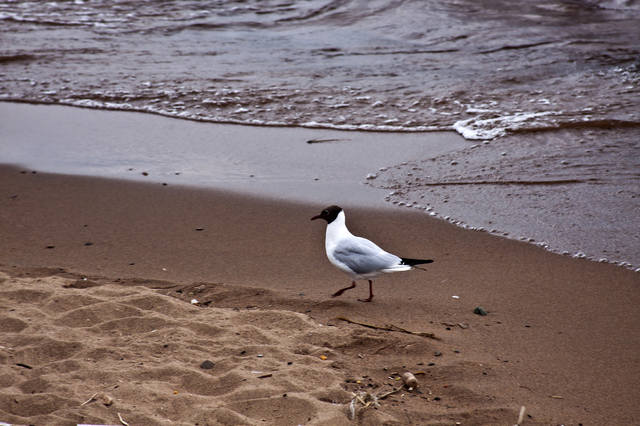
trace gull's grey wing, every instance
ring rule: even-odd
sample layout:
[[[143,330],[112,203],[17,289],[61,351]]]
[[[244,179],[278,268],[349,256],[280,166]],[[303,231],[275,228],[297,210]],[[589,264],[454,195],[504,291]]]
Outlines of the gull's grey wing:
[[[363,238],[358,237],[351,239],[341,241],[335,248],[333,254],[334,258],[347,266],[358,275],[367,274],[386,269],[398,264],[401,260],[399,257],[385,251],[372,242]]]

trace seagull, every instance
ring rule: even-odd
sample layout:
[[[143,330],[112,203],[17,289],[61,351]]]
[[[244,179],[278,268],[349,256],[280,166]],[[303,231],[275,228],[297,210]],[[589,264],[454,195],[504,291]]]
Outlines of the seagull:
[[[365,299],[357,299],[362,302],[370,302],[374,298],[371,278],[383,273],[406,271],[416,268],[420,269],[416,265],[432,263],[433,260],[403,258],[387,252],[371,241],[367,239],[353,235],[346,227],[344,210],[340,206],[333,205],[326,208],[319,214],[310,219],[324,219],[327,223],[325,242],[326,255],[332,264],[352,277],[352,284],[335,292],[332,297],[341,296],[345,291],[356,287],[356,280],[367,279],[369,284],[369,297]]]

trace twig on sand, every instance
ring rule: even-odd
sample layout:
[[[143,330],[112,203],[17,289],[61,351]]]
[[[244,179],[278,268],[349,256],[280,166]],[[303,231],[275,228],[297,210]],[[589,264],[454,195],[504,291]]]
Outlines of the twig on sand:
[[[356,403],[362,404],[362,409],[365,409],[371,407],[377,408],[381,405],[378,402],[378,397],[375,395],[369,393],[369,392],[360,391],[356,393],[352,393],[353,397],[349,405],[349,419],[354,421],[356,414],[357,408]]]
[[[400,387],[379,395],[374,395],[368,392],[364,391],[360,391],[356,393],[352,393],[353,397],[349,404],[349,419],[354,421],[358,407],[357,403],[363,407],[360,409],[365,409],[370,407],[379,408],[380,406],[379,401],[386,398],[391,395],[396,393],[403,389]]]
[[[350,403],[349,406],[349,420],[354,420],[355,418],[356,412],[355,401],[356,403],[356,398],[353,398]]]
[[[108,407],[112,405],[113,403],[113,398],[106,394],[101,392],[96,392],[98,393],[95,393],[87,400],[80,405],[81,406],[88,404],[97,400],[101,400],[102,404]]]
[[[129,426],[129,424],[124,420],[119,412],[117,414],[120,422],[125,426]]]
[[[353,324],[358,325],[369,328],[386,331],[399,332],[418,336],[439,340],[441,339],[434,335],[436,334],[424,332],[416,332],[405,329],[391,324],[384,326],[379,326],[362,322],[352,320],[348,318],[340,316],[335,319],[343,321]]]
[[[525,406],[521,406],[519,413],[518,420],[516,426],[520,426],[522,425],[524,421],[524,417],[526,409]]]
[[[98,393],[94,393],[90,398],[81,404],[81,406],[83,406],[95,400]]]
[[[335,138],[331,139],[311,139],[306,141],[307,144],[323,143],[332,142],[345,141],[349,141],[352,139],[346,139]]]
[[[31,369],[34,368],[29,365],[24,363],[16,363],[17,366],[28,369]]]
[[[387,397],[396,393],[403,389],[400,386],[399,388],[391,390],[391,391],[385,393],[378,396],[377,399],[380,400],[387,398]]]

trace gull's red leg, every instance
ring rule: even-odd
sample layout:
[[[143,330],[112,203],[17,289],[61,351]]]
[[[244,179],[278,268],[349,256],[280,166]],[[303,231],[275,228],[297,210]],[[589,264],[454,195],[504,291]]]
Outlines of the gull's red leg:
[[[335,292],[331,297],[336,297],[341,295],[347,290],[352,289],[356,287],[356,282],[354,281],[353,280],[351,286],[343,288]]]
[[[369,298],[365,299],[358,299],[358,301],[365,302],[371,302],[371,301],[373,298],[374,297],[372,287],[372,280],[368,280],[369,284]]]

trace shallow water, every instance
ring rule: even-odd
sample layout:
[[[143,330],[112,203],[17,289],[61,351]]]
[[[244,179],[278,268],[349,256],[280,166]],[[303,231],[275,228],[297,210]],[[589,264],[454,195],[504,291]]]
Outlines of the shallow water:
[[[394,207],[383,200],[387,191],[363,184],[370,170],[376,170],[389,162],[403,163],[414,158],[437,156],[464,148],[468,142],[452,132],[425,133],[351,132],[327,129],[282,128],[203,123],[129,112],[113,111],[99,111],[61,106],[0,102],[0,145],[0,163],[19,165],[25,168],[38,171],[133,180],[159,184],[206,187],[275,199],[295,200],[322,206],[338,203],[345,206]]]
[[[640,245],[637,240],[640,182],[638,175],[640,106],[640,2],[635,0],[552,0],[540,3],[500,0],[348,1],[344,0],[274,1],[187,1],[78,0],[57,2],[15,1],[0,3],[0,100],[140,111],[211,122],[411,132],[453,129],[472,143],[482,140],[491,144],[438,158],[426,168],[422,163],[431,159],[417,154],[407,165],[390,156],[381,171],[372,166],[372,186],[395,189],[389,201],[430,206],[441,216],[472,227],[495,228],[499,233],[543,242],[556,250],[640,265]],[[542,169],[548,178],[572,181],[567,186],[531,185]],[[136,139],[146,151],[153,152],[153,139]],[[416,178],[435,184],[427,191],[413,183]],[[616,229],[615,233],[581,232],[585,229]],[[529,210],[548,213],[533,220]],[[453,161],[469,167],[446,168]],[[572,193],[570,200],[557,196],[563,192]],[[455,181],[468,181],[468,185],[451,185]],[[484,176],[491,166],[498,172]]]

